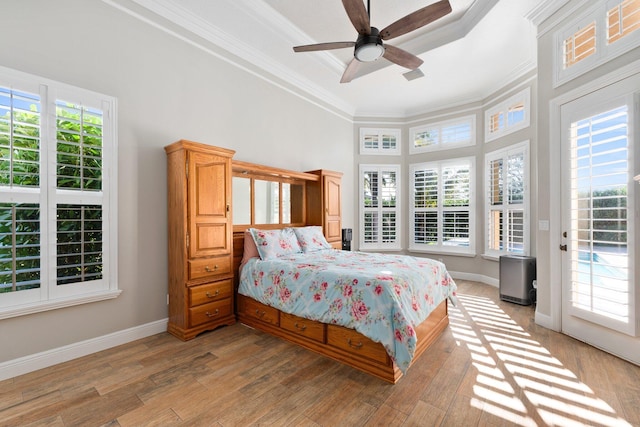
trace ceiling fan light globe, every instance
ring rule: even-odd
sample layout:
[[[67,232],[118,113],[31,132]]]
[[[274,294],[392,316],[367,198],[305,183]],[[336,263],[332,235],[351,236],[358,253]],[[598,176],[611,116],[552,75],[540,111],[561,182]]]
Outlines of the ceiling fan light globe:
[[[366,44],[356,48],[355,52],[355,56],[359,61],[364,62],[372,62],[378,59],[384,55],[385,49],[383,45],[379,44]]]

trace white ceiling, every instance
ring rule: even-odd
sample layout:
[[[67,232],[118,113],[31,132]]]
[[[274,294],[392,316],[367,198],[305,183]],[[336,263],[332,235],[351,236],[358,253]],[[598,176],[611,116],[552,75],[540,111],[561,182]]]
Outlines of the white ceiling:
[[[337,41],[355,41],[357,35],[339,0],[132,0],[150,11],[212,42],[257,67],[261,73],[278,76],[303,93],[310,94],[351,117],[405,117],[482,99],[536,66],[536,30],[528,17],[531,11],[547,0],[450,0],[453,11],[446,17],[404,36],[393,39],[387,43],[411,52],[424,60],[421,70],[426,76],[410,81],[402,76],[408,70],[382,59],[366,65],[368,73],[346,84],[339,83],[343,71],[353,56],[352,48],[319,52],[293,53],[292,46]],[[436,0],[371,0],[371,25],[381,29],[398,19]]]

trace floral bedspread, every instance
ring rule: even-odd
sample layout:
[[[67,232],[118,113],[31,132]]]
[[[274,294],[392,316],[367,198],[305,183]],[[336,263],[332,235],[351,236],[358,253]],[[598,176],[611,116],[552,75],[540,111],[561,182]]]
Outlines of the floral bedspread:
[[[295,254],[267,260],[251,259],[241,270],[239,293],[287,313],[322,322],[335,324],[354,329],[374,341],[381,343],[403,373],[408,369],[414,354],[417,342],[414,327],[419,324],[444,300],[449,298],[455,303],[456,285],[442,263],[429,259],[398,255],[330,250]]]

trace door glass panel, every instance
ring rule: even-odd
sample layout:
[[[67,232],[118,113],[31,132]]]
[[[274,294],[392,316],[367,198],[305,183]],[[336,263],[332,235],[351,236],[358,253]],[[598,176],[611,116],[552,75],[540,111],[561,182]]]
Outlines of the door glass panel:
[[[631,318],[631,284],[629,266],[627,199],[628,185],[630,178],[628,135],[628,109],[626,105],[571,123],[570,132],[571,153],[570,168],[570,223],[569,241],[570,255],[570,301],[573,315],[595,321],[601,319],[628,324]]]

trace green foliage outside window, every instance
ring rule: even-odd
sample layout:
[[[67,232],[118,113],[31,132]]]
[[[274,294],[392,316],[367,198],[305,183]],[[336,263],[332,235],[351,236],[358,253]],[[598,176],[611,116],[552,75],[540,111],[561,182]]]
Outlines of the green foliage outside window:
[[[102,116],[101,112],[59,101],[56,104],[56,114],[57,188],[88,191],[102,191]],[[0,186],[40,188],[40,159],[41,145],[40,106],[37,96],[15,92],[0,87]],[[63,284],[102,279],[103,260],[102,207],[89,205],[58,205],[56,218],[57,238],[57,284]],[[24,204],[4,203],[0,205],[0,293],[39,288],[41,279],[40,230],[40,207],[36,204]]]

